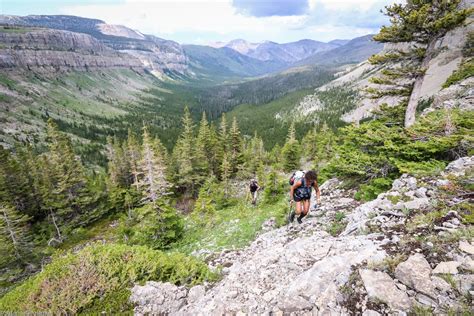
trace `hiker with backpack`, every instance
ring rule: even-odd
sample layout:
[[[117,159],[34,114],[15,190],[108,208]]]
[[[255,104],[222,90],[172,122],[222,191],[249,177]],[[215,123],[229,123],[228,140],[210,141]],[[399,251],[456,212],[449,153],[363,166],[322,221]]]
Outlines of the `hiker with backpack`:
[[[255,205],[256,205],[257,198],[258,192],[260,188],[256,179],[252,179],[250,182],[250,183],[249,187],[252,198],[252,204]]]
[[[289,220],[291,222],[293,222],[296,215],[298,215],[297,220],[300,225],[304,217],[308,214],[310,206],[310,201],[312,192],[312,188],[314,188],[316,193],[317,201],[318,205],[320,202],[320,192],[319,187],[317,181],[317,174],[312,170],[305,173],[302,171],[296,171],[290,179],[291,190],[290,188],[290,204],[296,203],[295,209],[290,213]]]

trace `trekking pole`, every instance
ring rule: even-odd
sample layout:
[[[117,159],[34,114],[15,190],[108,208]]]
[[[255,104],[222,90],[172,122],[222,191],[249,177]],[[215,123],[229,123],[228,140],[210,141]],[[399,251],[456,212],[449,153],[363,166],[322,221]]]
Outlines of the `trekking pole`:
[[[289,211],[287,217],[287,224],[288,224],[292,223],[290,221],[290,217],[292,213],[293,209],[293,203],[291,203],[291,198],[289,201]]]

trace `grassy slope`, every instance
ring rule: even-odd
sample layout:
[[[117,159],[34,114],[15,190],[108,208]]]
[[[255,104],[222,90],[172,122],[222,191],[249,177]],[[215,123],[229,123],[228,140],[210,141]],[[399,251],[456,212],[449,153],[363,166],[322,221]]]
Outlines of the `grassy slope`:
[[[242,201],[235,205],[218,210],[214,214],[205,216],[190,216],[186,217],[186,228],[184,238],[172,251],[177,251],[188,254],[202,250],[213,252],[217,252],[227,249],[236,249],[244,247],[254,240],[256,236],[261,229],[262,223],[273,216],[279,225],[283,224],[287,210],[287,204],[284,198],[280,197],[276,203],[272,204],[267,204],[260,203],[256,206],[252,206],[248,201]]]

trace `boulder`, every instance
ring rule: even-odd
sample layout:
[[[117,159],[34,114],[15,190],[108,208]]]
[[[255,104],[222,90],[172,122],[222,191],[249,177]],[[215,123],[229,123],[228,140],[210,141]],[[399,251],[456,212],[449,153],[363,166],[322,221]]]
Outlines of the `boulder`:
[[[395,271],[395,275],[398,280],[404,284],[420,292],[432,297],[435,297],[435,288],[430,279],[431,272],[431,268],[428,262],[422,254],[417,253],[417,254],[411,256],[404,262],[400,263],[397,267]]]
[[[474,156],[469,156],[471,157],[463,157],[456,160],[448,164],[448,165],[445,170],[446,172],[455,176],[463,176],[465,175],[467,170],[474,168]]]
[[[298,295],[297,296],[291,297],[286,297],[282,300],[279,302],[278,307],[280,310],[286,313],[292,313],[305,310],[311,310],[313,307],[307,300],[302,297]]]
[[[457,290],[462,294],[466,294],[473,290],[474,286],[474,275],[472,274],[464,274],[460,275],[455,275],[454,278]]]
[[[378,312],[373,310],[367,309],[369,310],[365,310],[362,315],[363,316],[378,316],[382,315]]]
[[[433,286],[441,292],[444,293],[446,293],[451,290],[451,285],[444,280],[444,279],[434,276],[432,276],[431,279]]]
[[[458,270],[457,269],[461,264],[460,262],[454,261],[450,261],[446,262],[440,262],[433,271],[434,274],[458,274]]]
[[[411,306],[411,302],[407,294],[397,288],[394,281],[387,273],[376,271],[361,269],[359,272],[370,300],[379,300],[387,304],[391,309],[402,311],[408,311]]]
[[[460,241],[459,244],[459,249],[462,251],[471,255],[474,255],[474,245],[466,241]]]
[[[165,283],[150,281],[143,286],[136,285],[132,288],[131,293],[130,301],[136,305],[135,310],[134,309],[135,315],[162,314],[176,313],[185,303],[187,292],[184,287],[179,287],[170,283]]]
[[[474,260],[468,259],[467,259],[463,261],[461,265],[461,268],[470,272],[474,272]]]
[[[191,288],[188,293],[187,299],[188,303],[192,303],[197,301],[205,295],[205,287],[201,285],[198,285]]]
[[[416,198],[412,200],[404,203],[403,205],[405,209],[412,210],[423,209],[428,207],[432,204],[430,204],[430,200],[427,198]]]
[[[418,188],[415,192],[415,196],[419,198],[426,198],[427,196],[427,190],[428,192],[427,188],[423,187]]]
[[[420,303],[427,306],[433,307],[437,307],[437,305],[438,305],[436,301],[429,297],[420,293],[416,295],[416,300]]]

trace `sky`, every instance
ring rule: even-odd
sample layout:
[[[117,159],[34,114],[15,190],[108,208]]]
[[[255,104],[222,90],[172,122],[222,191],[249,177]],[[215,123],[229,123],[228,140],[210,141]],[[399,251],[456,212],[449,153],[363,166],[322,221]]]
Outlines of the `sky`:
[[[65,14],[100,19],[110,24],[121,24],[146,34],[151,34],[182,43],[205,44],[220,41],[226,42],[238,38],[254,42],[269,40],[280,43],[309,39],[328,41],[335,39],[349,39],[363,35],[377,33],[381,26],[388,24],[388,19],[380,11],[384,6],[401,1],[393,0],[97,0],[0,0],[0,13],[10,15],[49,14]]]

